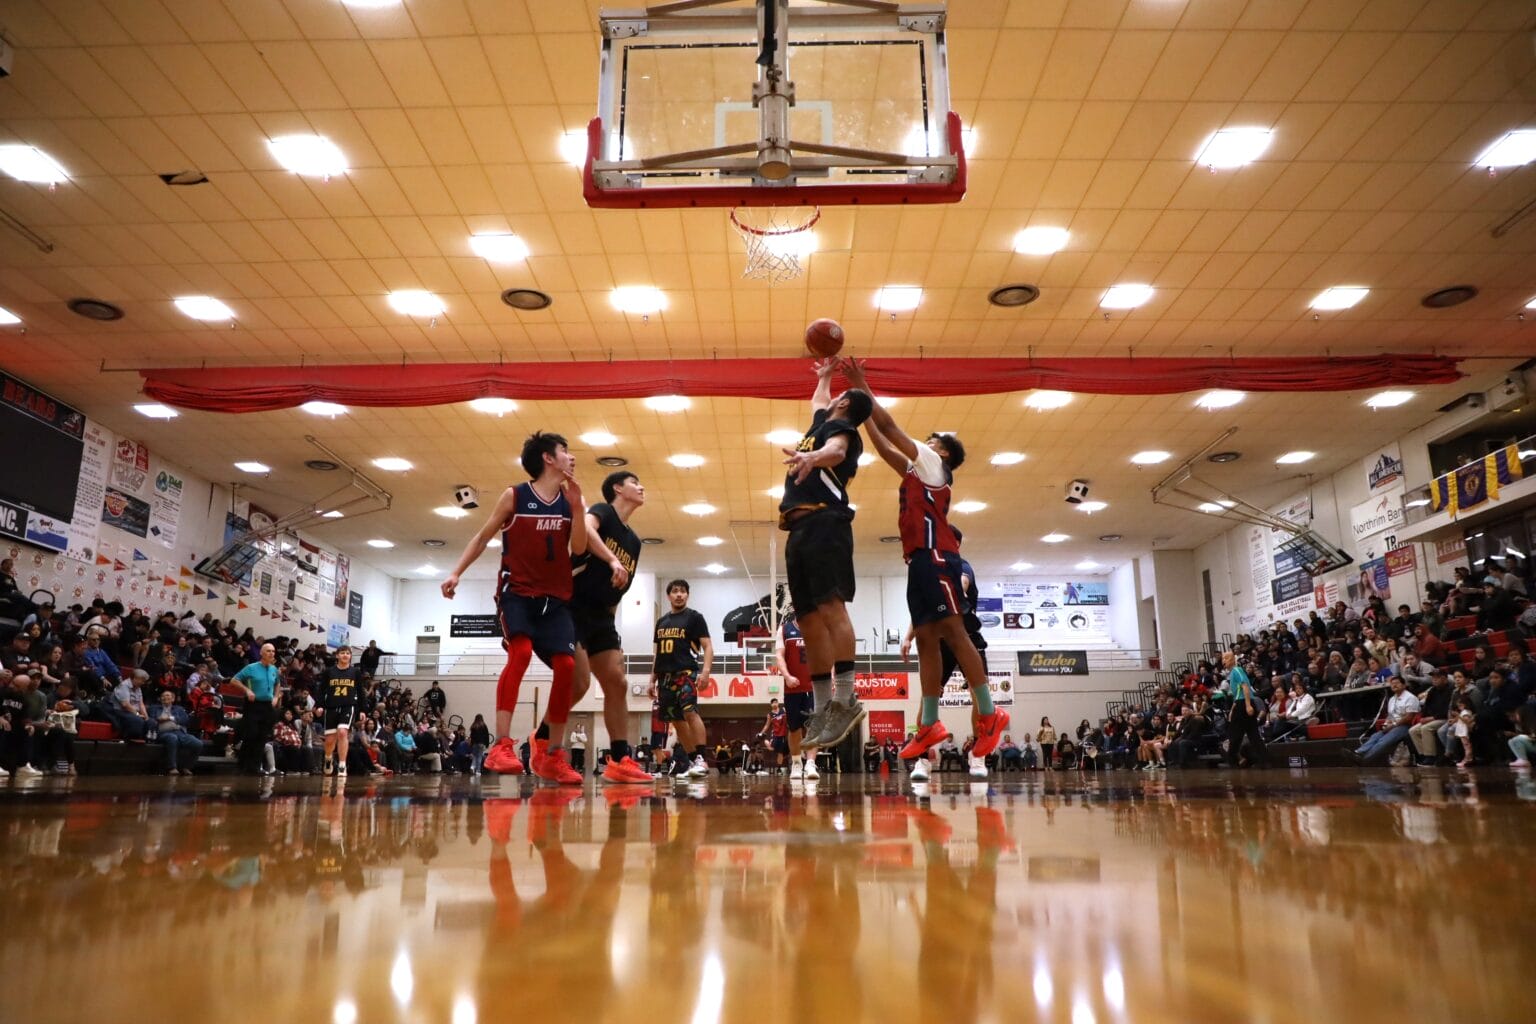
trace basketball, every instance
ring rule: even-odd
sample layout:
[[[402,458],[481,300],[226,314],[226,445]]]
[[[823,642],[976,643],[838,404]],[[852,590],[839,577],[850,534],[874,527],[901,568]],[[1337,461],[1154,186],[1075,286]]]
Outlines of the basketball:
[[[822,318],[813,321],[806,329],[805,340],[808,351],[817,357],[826,358],[837,355],[843,346],[844,332],[840,324],[830,319]]]

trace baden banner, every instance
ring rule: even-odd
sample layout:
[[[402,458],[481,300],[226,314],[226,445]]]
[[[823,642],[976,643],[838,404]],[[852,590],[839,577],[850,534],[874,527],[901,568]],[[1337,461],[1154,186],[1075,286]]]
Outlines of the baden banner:
[[[1018,671],[1019,675],[1088,675],[1087,650],[1022,650],[1017,652]]]

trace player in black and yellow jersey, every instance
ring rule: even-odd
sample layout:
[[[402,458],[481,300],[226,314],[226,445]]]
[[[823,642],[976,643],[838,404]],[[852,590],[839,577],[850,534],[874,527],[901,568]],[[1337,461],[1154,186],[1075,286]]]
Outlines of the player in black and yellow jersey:
[[[672,610],[657,620],[654,635],[655,655],[651,683],[653,695],[659,698],[660,719],[675,726],[680,744],[694,755],[687,777],[700,778],[708,775],[705,747],[707,737],[705,727],[697,711],[697,682],[708,678],[713,658],[713,647],[706,621],[700,613],[687,607],[691,589],[685,580],[677,579],[667,584],[667,597]]]
[[[335,765],[338,778],[347,776],[346,760],[348,752],[350,727],[355,716],[358,691],[358,669],[352,665],[352,648],[343,645],[337,651],[334,664],[322,673],[319,683],[320,697],[324,712],[324,758],[323,775],[329,777]]]

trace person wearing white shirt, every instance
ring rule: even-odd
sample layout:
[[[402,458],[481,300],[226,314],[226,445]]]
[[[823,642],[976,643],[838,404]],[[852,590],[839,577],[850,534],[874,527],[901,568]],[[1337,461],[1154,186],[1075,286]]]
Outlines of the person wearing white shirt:
[[[588,735],[583,725],[577,724],[572,727],[568,736],[568,746],[571,756],[571,766],[577,773],[585,770],[585,755],[588,742]]]
[[[1380,723],[1380,730],[1369,735],[1353,753],[1358,763],[1366,763],[1379,756],[1386,757],[1402,742],[1408,738],[1411,727],[1417,721],[1421,708],[1418,698],[1406,689],[1406,684],[1401,677],[1393,677],[1390,681],[1391,695],[1387,700],[1385,713]]]

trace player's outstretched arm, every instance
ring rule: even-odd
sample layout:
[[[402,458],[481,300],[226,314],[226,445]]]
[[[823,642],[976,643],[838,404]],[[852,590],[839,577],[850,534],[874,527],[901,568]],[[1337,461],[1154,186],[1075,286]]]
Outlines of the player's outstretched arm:
[[[470,539],[453,570],[443,582],[440,589],[446,598],[453,598],[462,573],[484,552],[490,539],[506,527],[515,511],[515,488],[509,487],[504,491],[479,531]]]
[[[784,460],[785,465],[791,467],[796,484],[801,483],[817,468],[836,466],[846,457],[848,444],[846,435],[839,433],[831,438],[819,449],[807,452],[801,452],[787,447],[780,450],[789,457]]]
[[[870,419],[865,421],[866,432],[875,450],[888,465],[899,474],[905,474],[910,459],[903,454]]]
[[[884,406],[877,401],[872,404],[870,416],[866,422],[867,432],[883,458],[899,472],[905,473],[908,464],[917,457],[917,442],[902,430]],[[850,386],[866,391],[873,398],[874,394],[867,381],[862,361],[846,358],[837,360]],[[898,454],[895,459],[888,453],[893,449]]]
[[[831,383],[832,377],[838,367],[838,360],[831,358],[815,361],[812,368],[818,376],[818,382],[811,400],[813,413],[830,408],[832,402]]]

